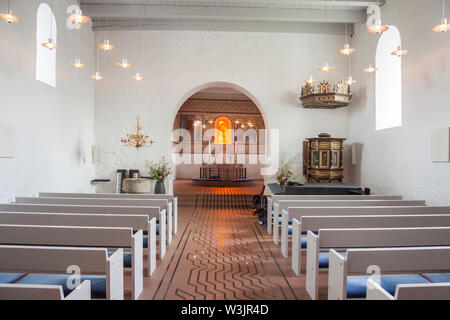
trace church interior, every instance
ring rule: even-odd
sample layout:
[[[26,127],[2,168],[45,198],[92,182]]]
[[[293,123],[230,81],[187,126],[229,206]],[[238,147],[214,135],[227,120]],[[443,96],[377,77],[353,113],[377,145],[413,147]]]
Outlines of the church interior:
[[[450,43],[450,0],[166,0],[0,0],[0,300],[165,300],[190,301],[403,300],[450,300]],[[200,314],[190,306],[175,315]],[[265,315],[263,307],[252,312]]]

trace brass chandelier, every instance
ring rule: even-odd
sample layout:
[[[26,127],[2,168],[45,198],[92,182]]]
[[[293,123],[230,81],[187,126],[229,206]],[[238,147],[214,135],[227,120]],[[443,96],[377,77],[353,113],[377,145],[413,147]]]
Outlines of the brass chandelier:
[[[148,134],[144,133],[141,126],[139,116],[137,119],[137,124],[135,128],[135,132],[133,133],[126,133],[126,136],[123,138],[121,140],[122,145],[136,148],[136,150],[138,150],[143,147],[149,147],[153,144],[153,140],[151,139],[150,138]]]

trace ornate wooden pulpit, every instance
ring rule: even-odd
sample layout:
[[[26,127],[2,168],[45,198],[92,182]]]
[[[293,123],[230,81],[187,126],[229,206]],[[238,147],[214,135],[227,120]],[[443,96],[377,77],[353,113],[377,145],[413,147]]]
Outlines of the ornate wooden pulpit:
[[[316,138],[307,138],[303,143],[303,173],[310,183],[328,183],[343,182],[344,177],[343,156],[343,142],[347,139],[341,138],[332,138],[330,134],[326,133],[322,133]]]

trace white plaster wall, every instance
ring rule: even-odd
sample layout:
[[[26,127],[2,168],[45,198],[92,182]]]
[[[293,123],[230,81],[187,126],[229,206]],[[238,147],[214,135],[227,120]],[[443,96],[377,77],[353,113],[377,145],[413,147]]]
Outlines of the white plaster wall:
[[[187,98],[208,82],[228,82],[240,87],[253,98],[265,117],[268,129],[280,129],[280,159],[284,161],[300,153],[302,140],[306,137],[313,137],[322,132],[328,132],[337,137],[349,137],[349,110],[304,110],[298,100],[302,83],[311,69],[319,77],[318,67],[327,61],[337,69],[326,76],[333,82],[347,77],[347,61],[336,53],[343,46],[344,40],[342,36],[322,35],[313,35],[312,63],[308,61],[308,34],[285,34],[222,32],[160,32],[144,31],[142,35],[142,48],[138,49],[138,32],[108,32],[96,33],[97,42],[109,37],[118,50],[106,55],[101,55],[101,71],[106,79],[96,83],[95,135],[96,147],[96,177],[112,178],[117,168],[130,168],[144,169],[146,160],[157,160],[164,156],[170,156],[170,137],[174,119],[178,109]],[[138,151],[119,145],[123,129],[132,129],[136,116],[140,116],[144,125],[156,142],[151,148]],[[135,68],[125,73],[116,66],[124,53],[124,47],[128,47],[128,58]],[[138,70],[136,63],[141,52],[144,63],[142,74],[146,79],[141,82],[131,81],[132,74]],[[301,158],[297,158],[297,174],[300,179]],[[111,191],[115,188],[111,184],[103,191]]]
[[[11,2],[14,13],[21,19],[20,23],[9,25],[1,20],[0,27],[0,121],[15,125],[17,132],[16,158],[0,158],[0,202],[10,201],[14,196],[29,196],[45,190],[64,191],[91,191],[90,182],[94,175],[90,149],[94,139],[93,129],[94,123],[94,85],[90,76],[94,70],[94,35],[88,26],[83,28],[80,49],[82,61],[88,66],[84,69],[76,72],[70,65],[75,55],[77,33],[67,29],[65,22],[67,5],[77,3],[72,0],[54,1],[54,8],[58,29],[58,43],[60,47],[57,52],[57,83],[55,89],[35,79],[36,15],[38,5],[41,1],[17,0]],[[2,12],[6,10],[7,1],[0,2]]]
[[[450,75],[450,34],[437,34],[431,31],[432,27],[440,22],[442,1],[417,0],[411,1],[388,1],[382,12],[383,23],[396,25],[401,33],[404,47],[409,50],[409,54],[403,58],[403,126],[375,132],[375,79],[372,75],[366,74],[362,71],[369,63],[369,58],[373,60],[375,53],[375,41],[370,45],[369,39],[374,40],[373,36],[366,32],[366,25],[357,26],[353,44],[358,50],[353,59],[354,77],[359,81],[355,88],[357,97],[351,108],[351,142],[363,144],[362,159],[361,164],[353,168],[353,181],[371,187],[374,192],[404,194],[407,198],[426,199],[430,204],[450,205],[450,163],[435,163],[431,162],[430,143],[432,128],[450,127],[450,104],[448,86]]]

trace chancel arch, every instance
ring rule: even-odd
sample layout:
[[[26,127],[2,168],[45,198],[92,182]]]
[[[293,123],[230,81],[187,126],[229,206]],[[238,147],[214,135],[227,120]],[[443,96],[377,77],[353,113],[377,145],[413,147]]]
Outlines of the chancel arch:
[[[173,128],[173,155],[191,153],[192,164],[176,163],[176,178],[188,179],[198,177],[200,168],[205,164],[215,164],[222,165],[222,170],[230,170],[230,179],[235,176],[230,168],[225,169],[225,165],[245,167],[247,177],[261,179],[260,166],[255,160],[252,164],[248,164],[250,158],[257,159],[258,155],[265,155],[267,142],[266,122],[262,113],[251,97],[231,86],[223,83],[215,83],[208,87],[203,88],[189,96],[181,106],[176,115]],[[180,132],[184,132],[187,136],[180,137]]]

